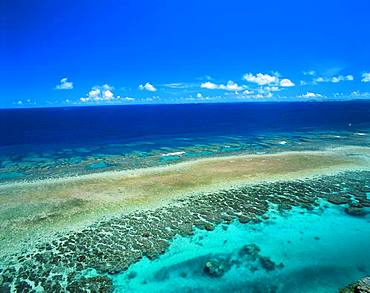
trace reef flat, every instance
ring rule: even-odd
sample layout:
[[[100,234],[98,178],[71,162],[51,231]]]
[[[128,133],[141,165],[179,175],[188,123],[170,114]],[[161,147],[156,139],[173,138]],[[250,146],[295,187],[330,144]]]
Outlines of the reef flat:
[[[59,231],[51,241],[39,239],[31,249],[24,248],[1,258],[1,291],[43,291],[62,292],[66,290],[71,292],[92,291],[113,291],[111,275],[125,270],[143,257],[154,258],[165,252],[171,241],[177,235],[192,235],[195,228],[211,231],[219,224],[228,224],[235,220],[244,223],[262,221],[272,205],[282,211],[298,206],[309,210],[318,205],[318,200],[323,199],[343,207],[348,214],[361,217],[369,212],[370,200],[366,194],[370,191],[369,148],[340,148],[317,152],[293,152],[269,155],[228,157],[202,160],[159,168],[144,169],[133,172],[117,172],[54,180],[45,182],[20,183],[0,186],[2,209],[19,213],[11,220],[2,219],[5,233],[13,231],[14,239],[23,239],[29,230],[34,234],[50,231]],[[67,232],[59,229],[75,224],[80,219],[81,227]],[[23,214],[18,211],[28,207]],[[108,213],[110,218],[103,219]]]
[[[149,209],[163,205],[176,198],[186,197],[190,194],[227,188],[241,184],[269,181],[297,179],[318,174],[329,174],[346,170],[366,169],[369,165],[370,148],[346,147],[326,151],[286,152],[277,154],[233,156],[198,160],[176,164],[164,167],[141,169],[133,171],[109,172],[80,176],[30,182],[13,183],[0,185],[0,247],[2,252],[14,251],[18,243],[22,243],[29,237],[46,236],[48,232],[60,231],[74,227],[78,229],[103,218],[130,212],[136,209]]]

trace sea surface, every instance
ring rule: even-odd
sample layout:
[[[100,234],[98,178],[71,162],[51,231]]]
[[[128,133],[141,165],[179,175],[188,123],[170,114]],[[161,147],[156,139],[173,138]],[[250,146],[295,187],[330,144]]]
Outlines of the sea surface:
[[[98,253],[99,265],[84,264],[85,255],[73,258],[68,250],[69,240],[63,237],[63,249],[57,248],[57,244],[51,243],[53,253],[59,253],[55,263],[64,263],[58,272],[43,264],[43,251],[34,252],[33,257],[16,255],[10,262],[0,257],[0,292],[62,292],[67,289],[72,292],[78,288],[104,288],[107,292],[336,292],[346,285],[370,274],[370,172],[364,170],[306,180],[263,186],[268,198],[258,203],[266,206],[247,207],[257,213],[244,221],[237,216],[230,221],[210,221],[211,227],[194,224],[192,232],[176,234],[168,239],[160,255],[141,255],[125,269],[102,269],[104,260],[113,264],[115,257],[123,261],[127,254],[124,247],[109,254]],[[281,153],[295,151],[320,151],[346,147],[370,147],[370,101],[347,102],[264,103],[118,106],[24,109],[0,109],[0,187],[18,183],[104,172],[163,166],[199,159],[233,155]],[[113,231],[122,224],[118,219],[114,224],[102,223],[104,237],[100,239],[102,247],[111,246],[117,241]],[[257,185],[250,190],[234,191],[239,194],[259,197]],[[204,205],[206,215],[212,214],[213,202]],[[73,267],[62,262],[64,248],[66,258],[72,259]],[[143,237],[152,233],[148,225]],[[278,203],[271,199],[275,195],[281,199]],[[0,197],[0,209],[5,202]],[[105,232],[107,225],[114,230]],[[43,244],[44,250],[48,250],[48,244]],[[129,252],[138,252],[131,247]],[[119,237],[132,237],[127,234]],[[158,215],[161,222],[161,210]]]
[[[0,182],[25,180],[81,174],[111,170],[121,170],[160,165],[196,158],[245,153],[269,153],[293,150],[316,150],[337,145],[368,145],[370,124],[370,101],[359,102],[279,103],[211,104],[175,105],[108,106],[100,107],[57,108],[31,109],[0,109]]]

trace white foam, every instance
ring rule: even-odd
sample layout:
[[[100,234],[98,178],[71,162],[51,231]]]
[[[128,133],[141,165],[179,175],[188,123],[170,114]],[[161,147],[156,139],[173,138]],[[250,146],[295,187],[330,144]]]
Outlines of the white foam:
[[[183,151],[179,151],[177,152],[168,153],[164,154],[161,154],[162,157],[173,156],[180,156],[186,153]]]

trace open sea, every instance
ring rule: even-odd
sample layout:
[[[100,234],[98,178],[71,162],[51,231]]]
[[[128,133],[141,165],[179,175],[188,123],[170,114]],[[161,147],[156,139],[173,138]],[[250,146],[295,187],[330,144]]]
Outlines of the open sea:
[[[2,163],[0,170],[0,181],[31,179],[70,174],[79,174],[107,170],[117,170],[160,165],[194,158],[243,153],[263,153],[293,150],[313,150],[335,145],[363,145],[368,143],[368,132],[370,128],[370,101],[361,102],[277,103],[211,104],[118,106],[65,108],[19,109],[0,110],[0,158]],[[59,168],[62,163],[65,168]]]
[[[0,292],[90,292],[155,292],[337,292],[348,284],[370,275],[370,168],[315,178],[252,186],[246,189],[225,191],[222,195],[206,195],[214,200],[189,200],[180,211],[177,205],[148,214],[148,221],[135,214],[132,218],[104,222],[82,231],[75,237],[73,232],[55,231],[61,240],[42,243],[32,240],[32,251],[20,250],[0,254]],[[14,217],[14,213],[27,213],[27,206],[18,209],[8,193],[1,193],[2,188],[31,182],[115,171],[134,170],[140,168],[166,166],[199,159],[229,156],[275,154],[294,151],[320,151],[349,147],[370,148],[370,101],[347,102],[265,103],[165,105],[149,105],[24,109],[0,109],[0,229],[0,247],[9,240],[9,227],[23,228]],[[123,244],[135,238],[137,225],[145,225],[145,232],[140,232],[141,242],[147,241],[144,248]],[[149,237],[166,221],[174,221],[169,231],[154,240]],[[251,218],[247,220],[240,219],[239,204],[250,211]],[[126,220],[133,225],[124,230],[118,230]],[[191,213],[199,215],[196,221],[186,216]],[[199,218],[208,223],[211,227],[199,223]],[[228,221],[223,211],[233,215]],[[191,232],[184,232],[182,228],[190,226]],[[238,207],[231,207],[235,196]],[[232,201],[227,208],[222,205],[228,200]],[[364,155],[363,162],[370,162],[370,158]],[[162,247],[159,241],[167,242]]]

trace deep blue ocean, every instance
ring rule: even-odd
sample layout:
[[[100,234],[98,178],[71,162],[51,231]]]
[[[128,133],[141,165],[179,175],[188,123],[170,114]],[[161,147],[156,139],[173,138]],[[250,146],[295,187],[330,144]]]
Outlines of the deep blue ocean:
[[[156,105],[114,106],[63,108],[18,109],[0,110],[0,146],[31,144],[79,144],[113,142],[128,142],[163,137],[178,137],[212,135],[249,135],[276,132],[287,132],[307,130],[345,130],[367,128],[370,122],[370,100],[359,102],[326,102],[294,103],[254,103],[220,104]]]

